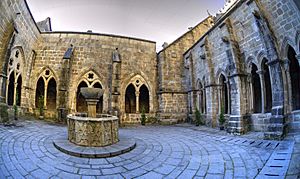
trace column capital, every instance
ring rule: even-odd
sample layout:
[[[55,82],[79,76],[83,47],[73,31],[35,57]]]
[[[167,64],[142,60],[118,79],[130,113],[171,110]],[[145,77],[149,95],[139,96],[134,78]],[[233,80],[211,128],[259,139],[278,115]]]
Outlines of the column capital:
[[[265,72],[265,70],[257,70],[256,73],[260,75],[263,75]]]
[[[288,60],[287,58],[283,60],[282,63],[285,70],[286,71],[288,72],[289,70],[289,62],[290,64],[289,58]]]

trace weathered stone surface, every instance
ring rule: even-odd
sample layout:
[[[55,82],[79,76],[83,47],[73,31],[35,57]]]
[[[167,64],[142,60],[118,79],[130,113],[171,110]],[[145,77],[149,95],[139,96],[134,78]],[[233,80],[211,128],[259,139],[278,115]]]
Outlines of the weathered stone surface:
[[[84,117],[69,115],[67,120],[68,126],[68,140],[73,143],[81,146],[98,147],[102,146],[106,146],[117,143],[119,141],[118,136],[118,118],[114,116],[97,116],[100,118],[92,118]]]

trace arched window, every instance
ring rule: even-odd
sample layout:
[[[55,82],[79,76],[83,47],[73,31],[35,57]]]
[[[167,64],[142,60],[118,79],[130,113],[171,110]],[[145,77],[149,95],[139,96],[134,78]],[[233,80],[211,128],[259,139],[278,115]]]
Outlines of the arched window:
[[[7,104],[10,105],[16,105],[20,106],[21,105],[21,101],[22,81],[22,75],[21,77],[22,71],[22,61],[23,55],[20,55],[20,50],[17,48],[16,48],[11,52],[8,64],[7,73],[8,74],[9,74],[7,81],[8,79],[8,81],[6,93]]]
[[[45,86],[44,79],[41,77],[40,77],[37,83],[36,91],[35,100],[35,104],[36,108],[39,108],[44,106],[44,100]]]
[[[40,108],[43,105],[44,108],[51,111],[56,110],[57,90],[57,84],[54,75],[51,70],[47,69],[41,73],[41,74],[37,82],[36,90],[36,94],[35,101],[36,108]]]
[[[56,108],[56,98],[57,92],[56,88],[57,88],[56,82],[54,78],[51,78],[49,82],[48,81],[47,90],[47,109],[51,110],[55,110]]]
[[[126,88],[125,99],[125,112],[128,113],[136,113],[136,101],[135,86],[134,88],[133,84],[131,84]]]
[[[87,104],[85,99],[80,92],[80,89],[83,87],[96,88],[104,89],[103,88],[101,84],[100,79],[97,74],[92,71],[89,71],[82,76],[79,84],[77,88],[76,95],[76,111],[80,113],[87,113],[88,109],[87,108]],[[103,111],[103,98],[104,94],[103,94],[97,103],[96,108],[96,112],[98,113],[102,113]]]
[[[129,84],[126,89],[125,94],[125,112],[128,113],[138,113],[142,112],[149,113],[150,111],[150,93],[147,84],[143,78],[139,75],[137,75],[130,80]]]
[[[295,110],[299,110],[300,108],[300,69],[298,61],[296,58],[296,54],[293,48],[289,46],[288,51],[289,66],[290,78],[291,81],[290,81],[292,89],[291,88],[292,94],[292,109]]]
[[[140,88],[139,93],[139,106],[140,110],[138,111],[142,112],[144,110],[145,113],[149,113],[149,92],[148,88],[144,85],[143,84]]]
[[[9,81],[7,93],[8,93],[7,98],[7,104],[9,105],[13,105],[14,103],[14,94],[15,90],[14,86],[15,80],[14,75],[15,77],[14,72],[15,71],[11,72],[11,75],[10,73],[8,80],[9,78]]]
[[[206,111],[206,100],[205,89],[201,82],[199,82],[198,87],[199,88],[198,91],[199,89],[198,94],[198,108],[201,113],[205,113]]]
[[[77,89],[77,93],[76,98],[77,96],[76,104],[76,108],[77,112],[86,113],[87,113],[87,104],[84,97],[83,96],[80,92],[80,89],[83,87],[88,87],[87,83],[83,81],[78,85]]]
[[[252,87],[253,107],[254,113],[261,113],[262,111],[262,99],[261,86],[259,74],[257,74],[257,72],[258,70],[256,65],[252,63],[251,73],[252,79]]]
[[[266,63],[267,61],[268,60],[264,59],[262,64],[262,68],[264,73],[265,92],[265,96],[266,100],[265,105],[265,112],[271,112],[272,106],[272,92],[271,85],[270,74],[269,69]]]
[[[17,81],[16,93],[16,97],[15,102],[16,100],[16,105],[19,106],[21,105],[21,96],[22,82],[22,77],[23,76],[19,75]]]
[[[226,114],[230,114],[230,108],[229,104],[230,100],[229,96],[229,92],[225,76],[222,74],[221,73],[220,80],[221,89],[220,92],[220,109],[222,108],[224,109],[224,113]]]

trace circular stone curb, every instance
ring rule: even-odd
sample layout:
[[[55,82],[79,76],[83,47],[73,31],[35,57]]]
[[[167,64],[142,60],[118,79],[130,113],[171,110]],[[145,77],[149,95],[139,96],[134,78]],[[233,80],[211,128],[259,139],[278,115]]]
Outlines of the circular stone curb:
[[[53,144],[56,148],[62,152],[73,156],[85,158],[104,158],[111,157],[126,153],[132,150],[136,147],[136,142],[134,139],[130,138],[123,137],[119,137],[119,142],[115,144],[109,146],[101,147],[89,147],[79,146],[72,143],[65,137],[63,138],[59,138],[53,139]]]

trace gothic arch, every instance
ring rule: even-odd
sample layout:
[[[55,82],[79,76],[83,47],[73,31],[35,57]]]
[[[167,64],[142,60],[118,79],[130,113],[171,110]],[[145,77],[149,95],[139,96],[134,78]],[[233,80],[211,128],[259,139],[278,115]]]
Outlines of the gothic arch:
[[[43,104],[44,108],[50,110],[56,110],[57,104],[57,93],[58,81],[56,76],[54,72],[51,68],[47,67],[43,67],[40,71],[39,75],[37,77],[35,87],[35,107],[37,108],[41,106],[41,101],[39,100],[43,100],[44,103]]]
[[[90,83],[90,81],[87,75],[90,73],[95,75],[92,81],[94,82],[96,80],[101,83],[102,87],[105,88],[101,82],[102,81],[106,80],[105,79],[105,77],[100,73],[99,73],[95,70],[91,68],[84,68],[86,69],[82,70],[82,74],[81,72],[79,76],[78,74],[78,79],[77,77],[76,82],[78,82],[82,81],[84,79],[88,82]],[[78,86],[79,83],[77,83]],[[92,85],[91,83],[90,85]]]
[[[126,94],[128,95],[127,91],[128,87],[133,86],[135,90],[135,95],[140,93],[141,87],[144,86],[147,88],[149,95],[149,110],[147,111],[152,112],[153,110],[153,98],[152,89],[151,87],[142,75],[138,74],[134,75],[130,75],[132,76],[134,76],[129,79],[125,80],[122,86],[124,86],[120,89],[125,89],[121,91],[121,97],[122,95],[121,102],[123,104],[125,104],[125,105],[120,105],[126,107]],[[141,112],[139,108],[139,103],[140,102],[136,101],[136,111],[134,111],[138,113]],[[126,109],[124,109],[122,110],[126,112]],[[136,96],[136,98],[139,98],[139,96]],[[126,86],[125,84],[126,81]]]
[[[8,74],[7,84],[6,89],[6,100],[7,104],[12,105],[16,105],[20,106],[21,105],[22,89],[22,84],[23,78],[22,80],[22,75],[24,72],[24,53],[22,47],[18,46],[13,48],[12,48],[11,52],[7,66],[7,70],[6,74]]]
[[[81,95],[79,90],[81,87],[98,88],[105,89],[105,88],[99,76],[95,71],[91,70],[83,72],[82,74],[84,74],[78,78],[78,82],[75,88],[77,90],[74,90],[74,103],[75,109],[73,109],[77,112],[87,112],[86,104],[85,100],[82,95]],[[101,113],[103,112],[104,102],[105,97],[106,99],[106,94],[103,94],[103,95],[100,99],[97,104],[97,113]]]
[[[219,112],[221,112],[221,109],[223,106],[225,114],[230,114],[230,108],[231,104],[230,95],[230,88],[229,81],[225,73],[220,73],[218,77],[219,93]]]
[[[261,51],[257,54],[257,59],[256,57],[257,61],[257,64],[256,64],[259,70],[261,70],[262,64],[264,60],[267,60],[268,63],[269,59],[268,60],[267,55],[265,51],[263,50]]]
[[[297,53],[297,48],[295,48],[296,46],[292,40],[287,37],[285,37],[282,42],[280,50],[280,53],[281,59],[286,59],[288,52],[289,47],[292,47]]]

